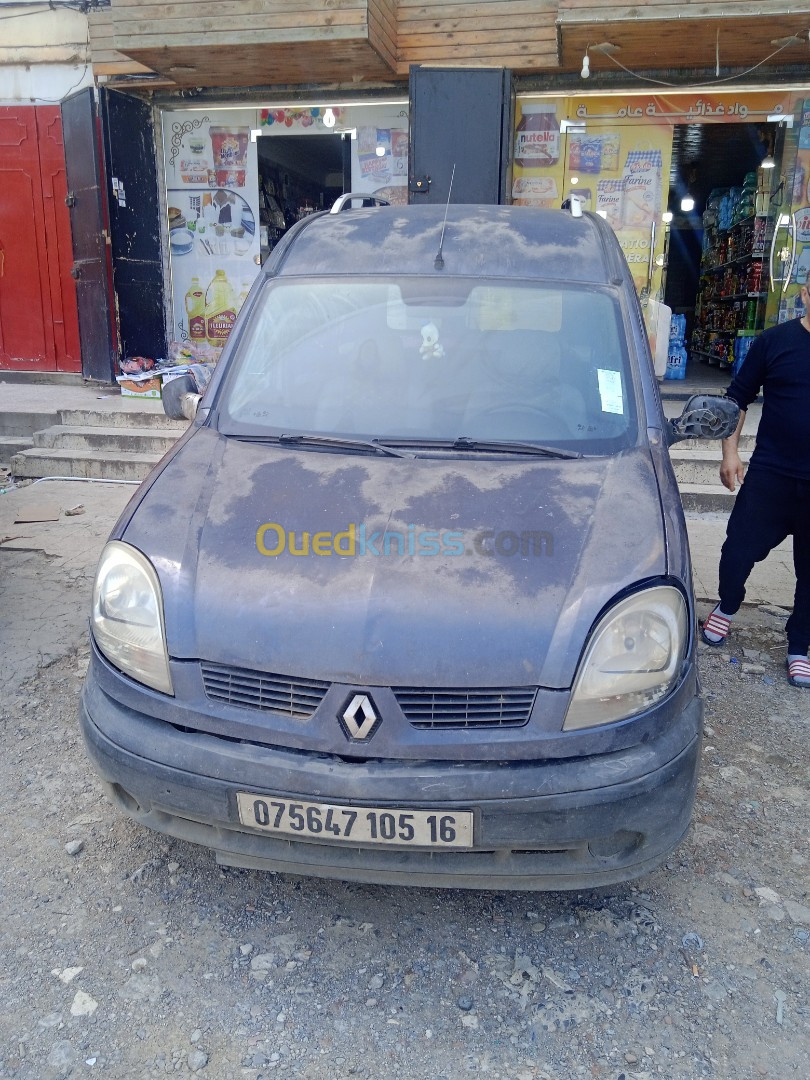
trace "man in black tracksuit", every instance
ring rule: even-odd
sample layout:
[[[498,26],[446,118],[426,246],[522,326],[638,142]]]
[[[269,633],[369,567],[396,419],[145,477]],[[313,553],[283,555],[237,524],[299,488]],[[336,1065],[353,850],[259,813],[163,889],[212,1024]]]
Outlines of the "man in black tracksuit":
[[[793,536],[796,587],[793,613],[787,622],[789,679],[792,685],[810,688],[810,662],[807,655],[810,644],[810,290],[810,274],[800,293],[806,310],[804,316],[764,331],[753,344],[726,394],[743,409],[736,432],[723,442],[723,460],[719,474],[724,485],[734,492],[736,480],[742,484],[730,517],[719,566],[719,603],[703,625],[703,641],[719,646],[728,635],[731,619],[744,601],[746,581],[753,567],[789,535]],[[755,446],[746,474],[739,455],[738,442],[748,407],[762,389],[763,405]]]

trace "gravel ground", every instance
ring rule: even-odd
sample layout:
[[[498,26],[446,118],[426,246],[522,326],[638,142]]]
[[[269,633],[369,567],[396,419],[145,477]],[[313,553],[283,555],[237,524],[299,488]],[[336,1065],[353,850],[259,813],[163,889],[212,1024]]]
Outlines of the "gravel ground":
[[[130,1080],[196,1075],[215,1080],[280,1076],[329,1080],[349,1077],[448,1080],[472,1074],[514,1080],[807,1077],[810,1073],[810,909],[806,806],[810,753],[810,693],[789,688],[784,678],[783,620],[756,610],[747,614],[728,649],[700,651],[708,723],[694,828],[665,867],[633,885],[581,893],[481,893],[360,886],[217,868],[209,852],[147,832],[126,820],[108,804],[84,756],[75,716],[87,645],[44,668],[0,704],[6,749],[0,760],[0,810],[5,824],[0,923],[0,1076],[38,1080],[92,1076]]]

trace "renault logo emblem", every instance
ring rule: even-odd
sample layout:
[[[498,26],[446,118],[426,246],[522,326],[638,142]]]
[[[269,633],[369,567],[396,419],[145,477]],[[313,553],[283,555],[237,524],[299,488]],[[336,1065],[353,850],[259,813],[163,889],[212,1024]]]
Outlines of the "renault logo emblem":
[[[375,710],[371,698],[366,694],[355,694],[349,701],[345,709],[340,716],[344,728],[350,739],[358,741],[367,740],[375,731],[380,719]]]

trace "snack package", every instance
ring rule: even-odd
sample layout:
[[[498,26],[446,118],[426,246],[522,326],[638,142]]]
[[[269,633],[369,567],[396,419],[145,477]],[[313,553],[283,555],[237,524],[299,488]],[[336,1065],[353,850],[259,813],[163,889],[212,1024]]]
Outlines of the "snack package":
[[[628,152],[622,180],[624,184],[624,195],[622,211],[622,224],[634,227],[647,227],[659,211],[661,198],[662,172],[662,154],[660,149],[638,150]]]
[[[601,136],[601,172],[614,172],[618,171],[619,164],[620,144],[620,134],[606,134]]]
[[[551,204],[557,202],[559,198],[558,187],[554,176],[542,176],[540,177],[518,177],[513,180],[512,195],[514,200],[520,200],[520,204],[534,204],[543,199]]]
[[[607,221],[614,229],[621,226],[623,214],[624,186],[624,181],[620,179],[606,179],[597,181],[596,209],[605,212]]]
[[[581,139],[580,150],[580,171],[589,174],[599,174],[602,170],[602,139],[598,136],[576,136]]]

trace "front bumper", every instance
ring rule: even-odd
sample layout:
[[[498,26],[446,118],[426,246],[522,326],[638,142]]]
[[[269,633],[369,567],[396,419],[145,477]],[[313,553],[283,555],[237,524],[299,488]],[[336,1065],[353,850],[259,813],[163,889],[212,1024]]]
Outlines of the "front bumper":
[[[655,737],[626,749],[587,757],[524,762],[348,761],[335,756],[278,748],[186,730],[136,711],[110,697],[94,678],[92,665],[82,694],[81,723],[88,752],[114,803],[133,819],[160,832],[212,848],[221,864],[372,883],[495,889],[578,889],[607,885],[642,875],[662,862],[688,829],[696,789],[703,705],[695,694],[676,693]],[[437,851],[292,840],[252,830],[239,824],[236,791],[306,800],[402,809],[473,810],[475,849]]]

